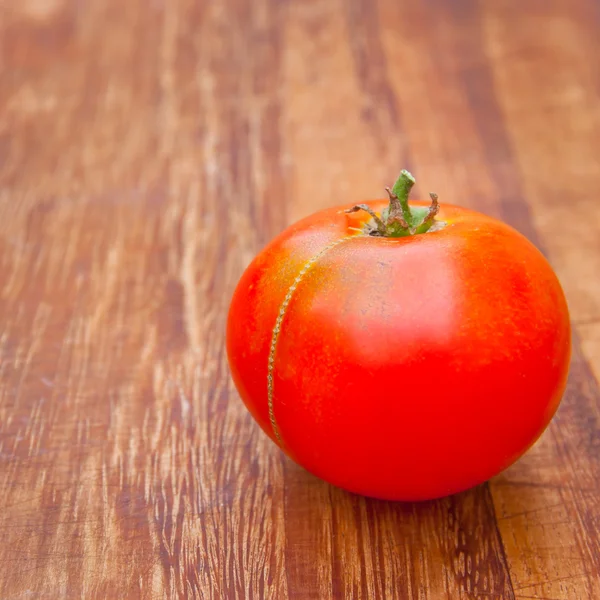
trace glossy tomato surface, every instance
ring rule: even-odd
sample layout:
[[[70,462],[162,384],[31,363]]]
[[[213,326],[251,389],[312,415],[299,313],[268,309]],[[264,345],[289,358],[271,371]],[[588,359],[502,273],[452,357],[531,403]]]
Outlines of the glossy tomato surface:
[[[343,206],[319,212],[288,228],[257,256],[242,276],[231,302],[227,330],[227,349],[232,375],[243,401],[263,430],[295,461],[320,478],[352,492],[383,499],[418,500],[445,496],[484,482],[510,465],[538,438],[557,409],[566,384],[570,354],[570,328],[567,306],[560,284],[545,258],[526,238],[498,220],[458,207],[443,204],[436,220],[446,223],[443,229],[403,238],[371,237],[357,231],[368,217],[363,213],[346,214]],[[376,200],[368,204],[379,212],[388,203]]]

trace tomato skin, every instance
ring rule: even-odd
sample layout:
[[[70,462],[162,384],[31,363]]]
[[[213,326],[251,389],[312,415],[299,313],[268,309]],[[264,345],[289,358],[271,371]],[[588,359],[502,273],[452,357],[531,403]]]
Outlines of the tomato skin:
[[[360,214],[346,215],[341,207],[321,211],[290,227],[268,245],[245,271],[232,298],[227,327],[227,351],[233,379],[244,402],[263,430],[294,460],[320,478],[354,493],[390,500],[422,500],[448,495],[481,483],[508,467],[534,443],[555,413],[566,385],[571,348],[569,315],[562,288],[546,259],[527,239],[503,223],[473,211],[443,204],[437,218],[447,224],[442,230],[403,238],[366,237],[355,231],[366,218]],[[273,355],[272,406],[279,440],[269,416],[268,374],[269,355]],[[274,351],[272,347],[273,330],[282,304],[285,308]],[[379,212],[387,203],[375,200],[368,205]]]

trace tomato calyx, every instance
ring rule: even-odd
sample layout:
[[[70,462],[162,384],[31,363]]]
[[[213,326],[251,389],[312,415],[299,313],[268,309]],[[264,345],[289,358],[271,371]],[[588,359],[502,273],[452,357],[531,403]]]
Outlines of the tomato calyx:
[[[408,198],[415,181],[414,177],[407,171],[402,170],[392,189],[386,188],[389,198],[389,205],[378,215],[372,208],[365,204],[358,204],[344,212],[350,213],[362,210],[366,212],[371,216],[371,220],[364,225],[364,231],[367,235],[385,237],[405,237],[437,230],[444,226],[443,222],[436,221],[435,217],[439,210],[438,197],[435,193],[430,193],[431,203],[430,207],[409,207]]]

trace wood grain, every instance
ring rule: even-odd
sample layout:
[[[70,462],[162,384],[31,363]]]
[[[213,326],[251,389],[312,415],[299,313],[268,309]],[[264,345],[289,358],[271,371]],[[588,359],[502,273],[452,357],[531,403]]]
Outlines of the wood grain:
[[[28,0],[0,4],[0,528],[0,598],[173,598],[499,600],[600,598],[600,462],[600,335],[600,214],[595,196],[600,180],[600,81],[598,68],[600,8],[593,0],[476,1],[256,0],[194,1]],[[470,206],[507,220],[543,249],[565,286],[575,328],[575,349],[569,387],[559,413],[544,436],[523,459],[488,484],[436,503],[394,504],[349,495],[313,478],[281,455],[251,421],[232,386],[224,352],[224,327],[230,294],[243,269],[260,247],[290,222],[317,209],[345,201],[378,197],[403,165],[416,172],[420,193],[436,188],[441,199]]]

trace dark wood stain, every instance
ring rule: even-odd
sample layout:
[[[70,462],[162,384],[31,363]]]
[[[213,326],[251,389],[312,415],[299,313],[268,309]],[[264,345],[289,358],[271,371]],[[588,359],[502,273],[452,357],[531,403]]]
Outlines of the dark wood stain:
[[[592,277],[573,278],[598,251],[592,235],[564,239],[561,200],[570,185],[580,186],[569,200],[572,213],[598,214],[581,181],[596,190],[600,173],[591,161],[576,163],[552,132],[527,127],[541,112],[591,156],[600,153],[597,70],[576,59],[597,51],[591,24],[600,14],[594,1],[530,3],[427,0],[421,3],[310,0],[301,5],[277,0],[207,2],[26,0],[0,17],[0,508],[0,598],[119,598],[469,600],[572,599],[600,597],[600,522],[597,517],[600,432],[600,349],[595,327],[600,315],[600,287]],[[317,165],[327,191],[342,176],[349,189],[371,189],[373,173],[405,167],[445,183],[439,195],[497,215],[518,228],[560,266],[575,323],[573,367],[564,401],[548,432],[522,460],[489,483],[450,498],[416,504],[383,502],[351,495],[319,481],[283,457],[258,429],[238,399],[228,373],[224,343],[227,308],[236,281],[251,257],[289,222],[290,216],[338,202],[338,197],[302,197],[315,175],[305,164]],[[375,139],[373,146],[351,139],[329,143],[341,130],[302,102],[325,103],[328,115]],[[297,80],[328,90],[355,89],[361,97],[332,102],[326,93],[303,96]],[[527,73],[543,72],[548,98],[533,99]],[[359,168],[341,172],[337,151],[351,145]],[[327,63],[327,71],[303,65],[302,47]],[[313,161],[303,162],[307,132],[314,136]],[[550,26],[556,45],[538,36],[541,21]]]

